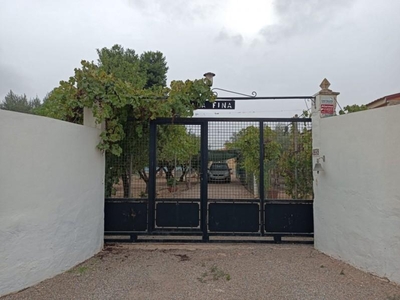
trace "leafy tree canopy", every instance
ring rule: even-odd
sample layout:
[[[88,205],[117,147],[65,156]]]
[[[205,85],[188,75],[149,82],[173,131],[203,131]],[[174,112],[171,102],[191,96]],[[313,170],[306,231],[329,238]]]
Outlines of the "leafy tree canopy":
[[[41,105],[41,101],[38,97],[28,100],[25,94],[23,95],[19,95],[15,94],[11,89],[10,92],[6,95],[4,100],[0,105],[0,109],[8,110],[17,112],[33,114],[36,114]]]
[[[165,58],[162,53],[158,51],[154,52],[148,51],[141,54],[140,59],[140,70],[144,73],[144,77],[147,79],[144,86],[146,89],[154,87],[166,86],[166,81],[167,79],[166,74],[168,69]]]
[[[201,106],[207,101],[214,101],[214,96],[205,79],[180,81],[172,81],[169,87],[166,86],[166,74],[168,69],[165,58],[161,52],[145,52],[139,56],[133,49],[126,49],[116,44],[111,49],[103,48],[97,51],[99,57],[97,63],[82,60],[80,68],[76,68],[68,81],[61,81],[59,86],[50,93],[48,99],[44,104],[40,114],[76,123],[83,123],[83,108],[91,108],[97,123],[106,122],[106,130],[101,133],[101,142],[97,147],[106,152],[106,196],[112,194],[112,186],[122,178],[124,189],[124,197],[129,197],[129,189],[132,172],[138,173],[147,184],[149,179],[145,169],[148,165],[148,156],[147,152],[149,133],[149,121],[159,117],[189,117],[193,115],[193,110]],[[165,141],[158,150],[159,157],[164,161],[173,159],[170,154],[172,148],[180,150],[178,158],[179,162],[186,161],[193,151],[193,138],[186,137],[183,143],[176,144],[177,138],[188,134],[185,130],[175,126],[169,126],[166,130],[157,132],[158,140]]]
[[[61,81],[59,86],[52,91],[46,104],[43,115],[77,123],[82,123],[83,107],[91,108],[98,123],[106,121],[106,130],[101,134],[102,142],[98,145],[99,149],[111,152],[116,155],[120,155],[122,151],[120,143],[125,135],[124,126],[129,118],[137,120],[135,130],[138,135],[142,134],[149,121],[158,117],[188,117],[193,115],[193,110],[202,105],[208,100],[213,101],[214,97],[208,85],[203,79],[190,81],[172,81],[170,87],[165,86],[167,68],[164,56],[159,52],[146,52],[139,57],[134,50],[129,49],[125,50],[120,46],[116,45],[110,49],[104,48],[98,51],[99,59],[97,64],[82,60],[81,67],[74,70],[74,75],[70,77],[68,81]]]

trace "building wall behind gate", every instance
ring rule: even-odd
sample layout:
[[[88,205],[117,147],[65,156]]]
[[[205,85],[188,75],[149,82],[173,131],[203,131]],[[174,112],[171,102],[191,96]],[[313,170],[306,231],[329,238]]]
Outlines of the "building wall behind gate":
[[[320,119],[319,117],[313,118],[314,147],[320,148],[320,155],[325,155],[327,161],[321,162],[324,171],[314,175],[315,198],[314,202],[315,248],[332,256],[343,260],[359,268],[400,283],[400,117],[400,106],[383,108]]]
[[[104,157],[96,148],[99,138],[100,130],[42,117],[0,110],[0,296],[12,292],[25,288],[64,271],[87,259],[102,249],[103,242],[104,198],[103,178],[104,174]]]

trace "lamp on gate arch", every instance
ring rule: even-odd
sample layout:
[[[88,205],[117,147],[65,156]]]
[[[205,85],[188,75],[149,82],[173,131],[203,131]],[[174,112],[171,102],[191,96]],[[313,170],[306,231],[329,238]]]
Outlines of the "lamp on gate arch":
[[[313,169],[314,172],[315,170],[317,173],[318,175],[320,171],[324,171],[324,170],[320,162],[320,160],[321,158],[324,163],[325,161],[325,154],[324,156],[317,158],[317,161]]]
[[[209,72],[208,72],[203,75],[208,81],[209,86],[211,87],[213,84],[213,78],[215,75],[215,73]]]

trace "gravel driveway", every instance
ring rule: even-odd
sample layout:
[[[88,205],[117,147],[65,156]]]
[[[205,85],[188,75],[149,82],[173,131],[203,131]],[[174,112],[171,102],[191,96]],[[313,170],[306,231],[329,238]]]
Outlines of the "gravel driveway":
[[[1,298],[1,300],[22,299],[364,299],[400,299],[400,287],[389,282],[358,270],[318,252],[310,245],[298,245],[284,244],[278,245],[250,244],[153,244],[109,245],[99,254],[73,269],[21,292]]]

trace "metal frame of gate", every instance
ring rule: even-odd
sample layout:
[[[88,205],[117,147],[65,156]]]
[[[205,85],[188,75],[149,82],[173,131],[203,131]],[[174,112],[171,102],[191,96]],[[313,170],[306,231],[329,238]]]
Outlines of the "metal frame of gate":
[[[155,120],[150,122],[149,165],[149,190],[148,199],[122,198],[106,198],[105,205],[105,235],[112,236],[127,236],[129,241],[145,240],[141,236],[186,236],[199,237],[190,241],[210,242],[210,237],[219,236],[236,236],[273,237],[273,241],[280,242],[283,236],[313,237],[313,200],[279,199],[265,199],[264,182],[264,122],[289,122],[293,123],[306,122],[312,122],[309,118],[165,118]],[[255,199],[208,199],[207,165],[208,161],[208,128],[209,122],[217,122],[257,122],[259,127],[259,148],[260,160],[259,197]],[[201,144],[200,199],[170,199],[166,198],[156,199],[156,174],[157,160],[156,155],[157,127],[161,125],[199,125],[201,129]],[[248,220],[244,223],[231,222],[244,219]],[[270,241],[265,239],[259,239],[255,241]]]

